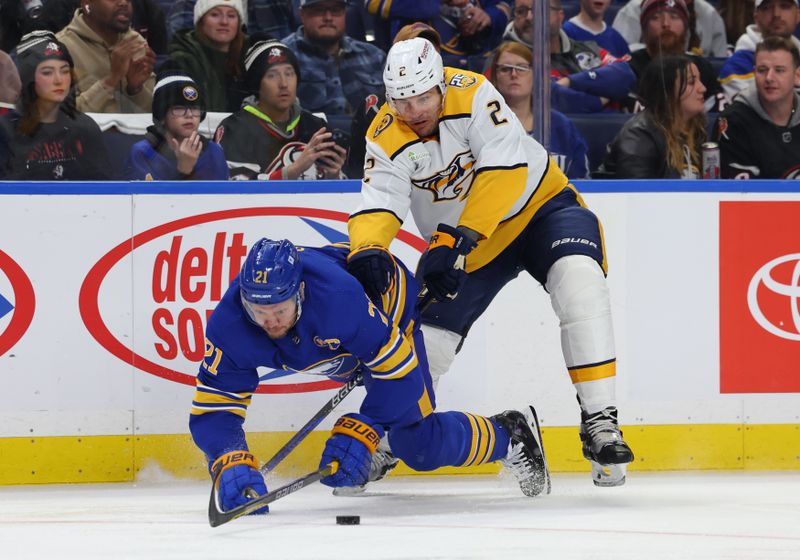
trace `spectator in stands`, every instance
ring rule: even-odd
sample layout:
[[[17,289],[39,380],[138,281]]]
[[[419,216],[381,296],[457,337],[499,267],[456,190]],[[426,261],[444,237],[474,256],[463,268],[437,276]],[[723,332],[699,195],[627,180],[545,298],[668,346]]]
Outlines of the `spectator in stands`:
[[[168,48],[169,58],[161,67],[160,72],[173,71],[185,73],[192,77],[204,93],[207,111],[224,112],[234,112],[240,108],[247,92],[244,82],[244,56],[249,40],[242,30],[243,10],[242,0],[198,0],[194,7],[194,28],[179,31],[173,38]]]
[[[604,20],[604,15],[610,6],[611,0],[580,0],[580,12],[564,23],[563,29],[569,38],[578,41],[593,41],[616,57],[621,58],[630,53],[629,44],[613,27],[607,25]]]
[[[646,47],[632,52],[630,65],[639,80],[643,74],[645,69],[652,59],[669,55],[685,54],[689,40],[687,32],[689,21],[689,13],[683,0],[645,0],[642,5],[641,18],[642,37]],[[703,57],[688,53],[687,54],[699,71],[701,80],[706,89],[706,112],[718,112],[724,109],[728,102],[711,64]],[[638,107],[633,102],[628,106],[635,112]]]
[[[748,26],[746,32],[737,40],[734,53],[723,66],[720,71],[719,79],[727,95],[731,99],[746,88],[753,85],[754,80],[754,53],[756,45],[766,37],[777,36],[791,39],[796,46],[800,47],[800,40],[792,36],[800,21],[800,13],[799,0],[755,0],[754,25]]]
[[[99,127],[92,119],[75,109],[71,93],[73,82],[73,61],[66,47],[49,31],[36,31],[24,36],[17,47],[16,60],[22,86],[18,112],[2,116],[0,132],[9,148],[4,161],[0,161],[0,177],[10,180],[85,180],[108,179],[110,165]]]
[[[728,47],[729,54],[733,53],[734,47],[731,42],[737,39],[746,32],[747,26],[753,24],[753,14],[755,10],[755,0],[720,0],[719,5],[719,13],[723,20],[726,32],[726,36],[729,42]]]
[[[534,119],[532,109],[532,50],[517,42],[509,41],[503,43],[496,49],[491,61],[491,70],[492,82],[503,96],[506,102],[519,119],[528,134],[533,135]],[[564,114],[551,110],[550,121],[550,154],[557,162],[562,171],[571,179],[581,179],[588,177],[588,163],[586,142],[572,122]]]
[[[382,50],[368,43],[355,40],[345,35],[345,0],[300,0],[300,16],[302,24],[298,30],[282,40],[295,53],[302,71],[302,87],[299,92],[300,103],[304,109],[313,112],[323,112],[327,115],[350,115],[369,94],[383,91],[382,73],[386,55]]]
[[[394,37],[401,27],[418,21],[430,24],[440,35],[442,39],[441,53],[445,66],[468,69],[479,72],[484,69],[490,52],[501,42],[504,31],[512,16],[512,0],[367,0],[366,5],[368,12],[375,16],[379,24],[382,19],[389,22],[390,36]]]
[[[296,20],[293,9],[293,2],[289,0],[248,0],[242,4],[246,9],[243,19],[248,37],[253,42],[264,39],[284,37],[294,31],[299,24]],[[174,36],[177,32],[194,27],[194,7],[197,0],[178,0],[173,2],[167,18],[170,36]]]
[[[727,57],[727,39],[723,20],[712,4],[706,0],[686,0],[686,4],[690,14],[689,22],[690,48],[694,54],[710,57]],[[631,46],[631,51],[640,48],[641,31],[640,20],[643,0],[629,0],[628,4],[618,11],[613,23],[613,27],[618,30]],[[696,34],[697,40],[693,39]]]
[[[800,82],[800,50],[789,38],[770,36],[757,45],[755,55],[755,88],[749,88],[740,94],[728,109],[720,117],[715,126],[715,134],[720,146],[722,170],[722,178],[800,179],[800,95],[793,87]]]
[[[7,114],[13,110],[21,91],[21,83],[19,74],[14,63],[11,58],[7,53],[0,51],[0,115]]]
[[[633,116],[623,127],[611,143],[598,175],[629,179],[638,178],[682,178],[686,179],[699,178],[701,169],[700,150],[706,136],[704,108],[704,98],[705,88],[700,79],[699,72],[690,58],[683,56],[668,56],[649,64],[642,79],[640,92],[646,107],[644,111]]]
[[[204,138],[199,132],[199,126],[206,115],[204,98],[196,83],[187,75],[168,73],[161,76],[155,86],[153,100],[153,126],[148,127],[145,139],[133,145],[125,165],[125,177],[132,180],[228,180],[228,169],[223,150],[219,145]]]
[[[366,133],[372,121],[385,102],[385,95],[383,89],[378,93],[370,94],[361,104],[354,114],[351,122],[350,137],[350,144],[345,171],[348,177],[352,179],[363,177],[363,169],[366,150]],[[441,51],[441,35],[431,26],[422,22],[416,22],[403,27],[395,34],[394,42],[411,39],[415,37],[421,37],[430,41],[437,51]]]
[[[141,35],[131,29],[132,8],[129,0],[82,0],[81,7],[67,26],[56,35],[69,51],[75,61],[77,108],[83,112],[122,113],[150,112],[154,82],[153,68],[155,63],[155,54]]]
[[[245,104],[242,109],[222,121],[216,132],[216,140],[224,149],[232,179],[330,179],[343,178],[341,172],[347,152],[334,141],[323,120],[302,109],[297,100],[297,85],[302,75],[297,58],[287,46],[277,41],[263,41],[253,45],[246,55],[246,79],[249,90],[256,95],[256,104]]]
[[[79,4],[79,0],[41,0],[37,1],[15,0],[1,0],[0,5],[0,50],[12,52],[19,42],[22,36],[32,31],[39,30],[48,30],[56,33],[62,29],[68,24]]]
[[[550,70],[554,85],[551,94],[551,106],[564,113],[593,113],[609,108],[618,108],[618,102],[624,101],[635,84],[635,76],[626,61],[615,58],[611,53],[592,42],[581,42],[570,39],[562,29],[564,13],[561,7],[561,0],[549,0]],[[520,42],[532,48],[532,0],[517,0],[515,7],[515,19],[506,30],[505,39]]]

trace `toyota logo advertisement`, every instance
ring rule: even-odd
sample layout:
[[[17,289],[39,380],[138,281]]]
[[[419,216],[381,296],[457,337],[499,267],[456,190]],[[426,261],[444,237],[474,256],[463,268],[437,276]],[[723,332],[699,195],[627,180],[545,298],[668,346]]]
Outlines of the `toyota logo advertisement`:
[[[800,202],[720,202],[720,385],[722,393],[775,393],[800,391]]]

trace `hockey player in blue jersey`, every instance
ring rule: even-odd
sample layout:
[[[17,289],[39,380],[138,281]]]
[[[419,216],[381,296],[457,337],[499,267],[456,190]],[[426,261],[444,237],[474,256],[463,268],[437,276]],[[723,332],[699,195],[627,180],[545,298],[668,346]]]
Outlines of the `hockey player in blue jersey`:
[[[469,466],[500,460],[517,478],[524,495],[533,496],[549,492],[550,484],[534,407],[526,407],[525,413],[510,410],[489,418],[465,412],[434,412],[435,400],[416,308],[418,286],[413,276],[396,258],[390,288],[378,301],[369,300],[360,283],[345,270],[349,247],[345,244],[319,248],[297,247],[287,240],[277,241],[263,238],[252,247],[239,275],[235,278],[207,322],[205,359],[200,366],[189,426],[195,443],[206,454],[222,508],[227,510],[247,502],[247,488],[263,495],[267,490],[242,428],[251,397],[259,382],[258,366],[327,376],[344,382],[360,372],[367,392],[358,412],[344,414],[336,423],[322,453],[321,466],[337,461],[340,468],[321,482],[332,487],[360,487],[368,482],[373,455],[386,432],[394,455],[416,471],[428,471],[444,466]],[[386,473],[373,470],[373,480]]]

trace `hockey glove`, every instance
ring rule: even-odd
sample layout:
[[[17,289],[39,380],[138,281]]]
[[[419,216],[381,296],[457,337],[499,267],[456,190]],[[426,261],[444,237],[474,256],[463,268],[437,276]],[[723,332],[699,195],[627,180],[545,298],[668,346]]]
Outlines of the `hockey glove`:
[[[424,285],[436,301],[443,301],[447,298],[454,299],[466,279],[467,274],[463,267],[466,255],[474,249],[477,243],[466,235],[463,231],[445,224],[439,224],[437,230],[431,237],[429,247],[420,260],[418,270],[422,276]]]
[[[344,414],[338,419],[332,431],[332,435],[327,441],[321,457],[320,468],[336,461],[340,464],[335,474],[321,479],[322,483],[330,487],[353,486],[360,486],[367,483],[372,456],[384,434],[383,428],[368,417],[357,413]]]
[[[369,245],[350,252],[347,258],[347,271],[359,280],[368,296],[374,302],[379,302],[382,294],[388,290],[395,267],[393,258],[387,249],[377,245]]]
[[[254,457],[249,451],[239,450],[226,453],[214,461],[211,467],[211,472],[217,492],[219,505],[225,511],[246,503],[253,497],[251,493],[262,495],[268,493],[263,477],[259,471]],[[252,514],[266,514],[270,509],[266,506],[256,511]]]

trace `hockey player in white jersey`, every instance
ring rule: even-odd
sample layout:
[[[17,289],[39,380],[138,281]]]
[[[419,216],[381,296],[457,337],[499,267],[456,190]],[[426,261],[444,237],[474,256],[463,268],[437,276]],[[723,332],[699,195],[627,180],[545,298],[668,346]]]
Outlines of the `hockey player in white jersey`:
[[[361,281],[369,295],[376,299],[388,289],[392,258],[387,249],[410,211],[429,247],[420,260],[417,275],[435,300],[422,313],[424,339],[434,381],[447,371],[471,326],[505,284],[525,269],[547,289],[560,323],[563,355],[580,404],[583,453],[591,462],[595,485],[616,486],[625,483],[625,466],[634,458],[619,429],[615,396],[616,360],[601,225],[542,146],[530,138],[496,89],[482,75],[443,66],[441,57],[428,40],[417,38],[396,43],[389,52],[384,73],[387,100],[368,129],[361,203],[348,222],[352,250],[348,257],[348,270]]]

